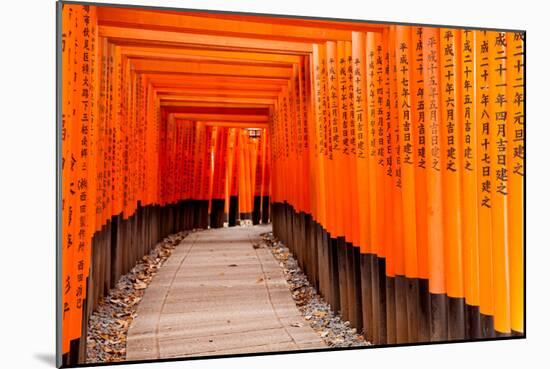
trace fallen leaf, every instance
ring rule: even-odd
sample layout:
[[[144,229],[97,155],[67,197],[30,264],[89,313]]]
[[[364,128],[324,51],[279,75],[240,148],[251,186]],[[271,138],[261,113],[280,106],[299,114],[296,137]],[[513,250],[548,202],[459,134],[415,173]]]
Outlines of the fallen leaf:
[[[141,290],[147,288],[147,284],[142,282],[139,282],[134,284],[134,288],[137,290]]]

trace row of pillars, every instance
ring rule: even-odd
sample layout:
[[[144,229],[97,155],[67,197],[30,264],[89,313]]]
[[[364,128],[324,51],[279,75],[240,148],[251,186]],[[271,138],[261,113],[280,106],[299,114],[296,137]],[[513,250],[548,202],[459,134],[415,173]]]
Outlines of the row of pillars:
[[[286,245],[294,255],[310,282],[331,306],[332,310],[338,313],[370,342],[377,345],[470,340],[508,336],[516,334],[505,334],[494,331],[494,317],[480,313],[479,307],[466,304],[464,298],[456,298],[441,294],[430,293],[428,279],[412,278],[401,276],[386,276],[386,260],[373,254],[359,252],[360,248],[346,241],[344,237],[334,237],[308,214],[303,212],[297,212],[290,203],[272,203],[273,234]]]
[[[138,205],[136,212],[127,218],[122,215],[113,216],[92,238],[90,273],[86,281],[86,297],[83,302],[82,333],[78,339],[73,339],[70,344],[70,351],[62,356],[63,367],[86,363],[86,345],[89,319],[103,297],[107,296],[110,290],[115,287],[118,280],[132,269],[141,258],[146,255],[163,239],[169,235],[186,230],[224,227],[224,218],[227,218],[229,226],[234,226],[240,224],[240,220],[251,219],[253,224],[269,223],[270,217],[269,196],[262,197],[256,196],[254,200],[254,211],[250,214],[238,213],[238,196],[232,196],[230,202],[230,211],[228,216],[224,214],[224,200],[211,200],[211,208],[209,214],[209,202],[205,200],[185,200],[163,206],[154,205],[144,206]]]

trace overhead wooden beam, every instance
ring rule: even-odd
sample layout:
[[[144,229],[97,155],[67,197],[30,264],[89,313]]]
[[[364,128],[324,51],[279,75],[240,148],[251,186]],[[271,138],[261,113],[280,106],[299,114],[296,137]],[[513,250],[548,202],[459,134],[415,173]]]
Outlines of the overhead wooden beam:
[[[191,120],[202,121],[234,122],[251,123],[257,123],[268,122],[268,115],[255,115],[245,114],[241,115],[231,114],[211,114],[189,113],[174,113],[174,118]]]
[[[159,96],[164,95],[196,96],[228,97],[269,97],[273,98],[278,97],[279,91],[268,91],[252,90],[228,89],[224,90],[214,89],[192,88],[170,87],[168,88],[156,88],[154,89]]]
[[[185,45],[205,45],[223,47],[243,48],[247,50],[257,50],[302,53],[310,53],[312,50],[312,43],[272,40],[267,40],[248,38],[188,33],[133,28],[129,27],[99,26],[99,37],[113,38],[121,40],[133,40],[153,42],[154,43],[159,41],[168,42]]]
[[[275,54],[239,51],[217,50],[202,49],[183,47],[176,48],[167,46],[163,47],[128,45],[130,46],[121,46],[122,53],[150,54],[169,55],[198,56],[205,57],[230,59],[239,60],[246,60],[262,62],[269,62],[287,64],[301,63],[300,62],[301,57],[297,55]]]
[[[216,64],[205,62],[185,62],[139,59],[130,59],[134,70],[138,72],[155,73],[189,74],[208,75],[231,76],[247,76],[261,78],[275,78],[288,79],[292,74],[292,68],[280,67],[267,67],[263,66],[245,67],[238,65]]]
[[[261,98],[243,98],[221,97],[208,97],[174,96],[160,96],[160,102],[161,106],[178,106],[178,102],[182,101],[185,102],[216,102],[225,103],[260,104],[264,104],[271,105],[275,103],[277,99]]]
[[[226,58],[195,55],[188,55],[180,53],[162,52],[152,52],[148,50],[139,50],[139,48],[134,48],[129,50],[125,47],[121,47],[121,54],[128,57],[135,59],[163,60],[168,61],[197,62],[206,62],[214,64],[243,65],[241,66],[258,66],[291,67],[292,63],[265,61],[261,61],[250,59],[244,59]]]
[[[269,108],[262,107],[244,106],[242,105],[237,107],[226,107],[218,106],[210,107],[188,106],[179,106],[163,107],[162,110],[168,113],[200,114],[222,114],[226,115],[230,114],[239,115],[260,115],[269,116]]]
[[[271,17],[265,17],[261,19],[253,18],[253,19],[242,17],[238,20],[228,19],[222,15],[214,18],[201,16],[196,14],[192,15],[183,11],[178,14],[168,13],[161,11],[147,11],[134,9],[98,7],[98,21],[100,25],[146,29],[150,29],[229,36],[278,40],[298,40],[302,42],[322,42],[326,40],[342,40],[351,41],[351,31],[324,27],[270,23]]]
[[[159,40],[142,40],[119,38],[110,37],[109,42],[119,46],[155,47],[181,48],[179,47],[187,48],[191,48],[203,50],[218,51],[250,52],[274,54],[287,55],[304,56],[309,54],[303,52],[291,51],[287,51],[276,49],[260,49],[254,48],[254,49],[235,46],[225,46],[217,44],[214,45],[210,44],[189,44]]]
[[[176,108],[190,108],[188,107],[196,108],[255,108],[269,108],[272,104],[258,104],[230,102],[197,102],[199,101],[190,102],[178,101]],[[166,108],[168,106],[162,105]],[[173,104],[171,107],[174,108]]]
[[[221,127],[236,128],[251,128],[255,129],[260,128],[268,128],[269,123],[261,123],[253,122],[249,123],[227,122],[213,122],[209,121],[204,123],[207,126]]]
[[[374,21],[356,20],[320,19],[315,19],[311,17],[279,14],[239,14],[232,12],[215,12],[206,10],[204,11],[190,11],[185,13],[190,15],[194,15],[206,18],[224,19],[241,21],[270,23],[271,24],[288,25],[323,28],[354,31],[365,32],[381,32],[390,26],[386,24]],[[182,11],[162,11],[177,15]]]
[[[194,89],[205,90],[210,90],[223,92],[227,90],[234,90],[236,85],[232,84],[227,84],[187,83],[178,83],[156,82],[150,81],[151,85],[154,89],[160,91],[161,89],[188,90]],[[276,93],[280,92],[281,88],[275,85],[238,85],[239,91],[247,91],[251,93],[255,91],[262,92],[269,92]]]
[[[195,123],[201,123],[206,126],[217,127],[238,128],[253,129],[257,129],[268,128],[269,124],[268,123],[250,122],[246,123],[236,122],[229,122],[211,121],[195,120]],[[188,124],[190,120],[193,121],[193,119],[183,118],[177,116],[177,114],[172,113],[168,115],[172,115],[176,123],[182,122],[182,121]]]
[[[284,79],[268,78],[258,78],[247,76],[209,76],[206,78],[200,75],[173,75],[151,74],[144,72],[142,76],[153,84],[167,83],[171,84],[184,83],[219,85],[226,85],[233,86],[237,85],[241,88],[247,88],[245,87],[255,88],[268,86],[279,87],[288,85],[288,81]]]

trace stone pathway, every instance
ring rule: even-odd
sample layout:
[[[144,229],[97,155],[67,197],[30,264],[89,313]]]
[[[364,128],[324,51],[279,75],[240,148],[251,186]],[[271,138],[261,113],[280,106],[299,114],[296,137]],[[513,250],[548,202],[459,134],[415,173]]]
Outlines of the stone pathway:
[[[128,333],[126,360],[141,360],[193,356],[224,355],[230,354],[297,350],[328,347],[306,322],[296,307],[280,267],[268,249],[253,247],[261,242],[260,234],[271,231],[271,226],[254,226],[213,229],[192,233],[177,247],[147,288]]]

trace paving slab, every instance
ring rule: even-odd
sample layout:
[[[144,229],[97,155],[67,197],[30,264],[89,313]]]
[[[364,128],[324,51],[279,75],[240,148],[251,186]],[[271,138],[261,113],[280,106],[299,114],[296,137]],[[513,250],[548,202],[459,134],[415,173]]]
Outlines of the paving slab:
[[[271,230],[270,225],[211,229],[192,233],[182,241],[158,272],[149,285],[137,310],[137,315],[130,326],[127,338],[127,360],[141,360],[166,358],[299,350],[328,347],[318,334],[308,325],[296,307],[281,269],[269,250],[265,248],[254,248],[261,240],[260,234]]]

